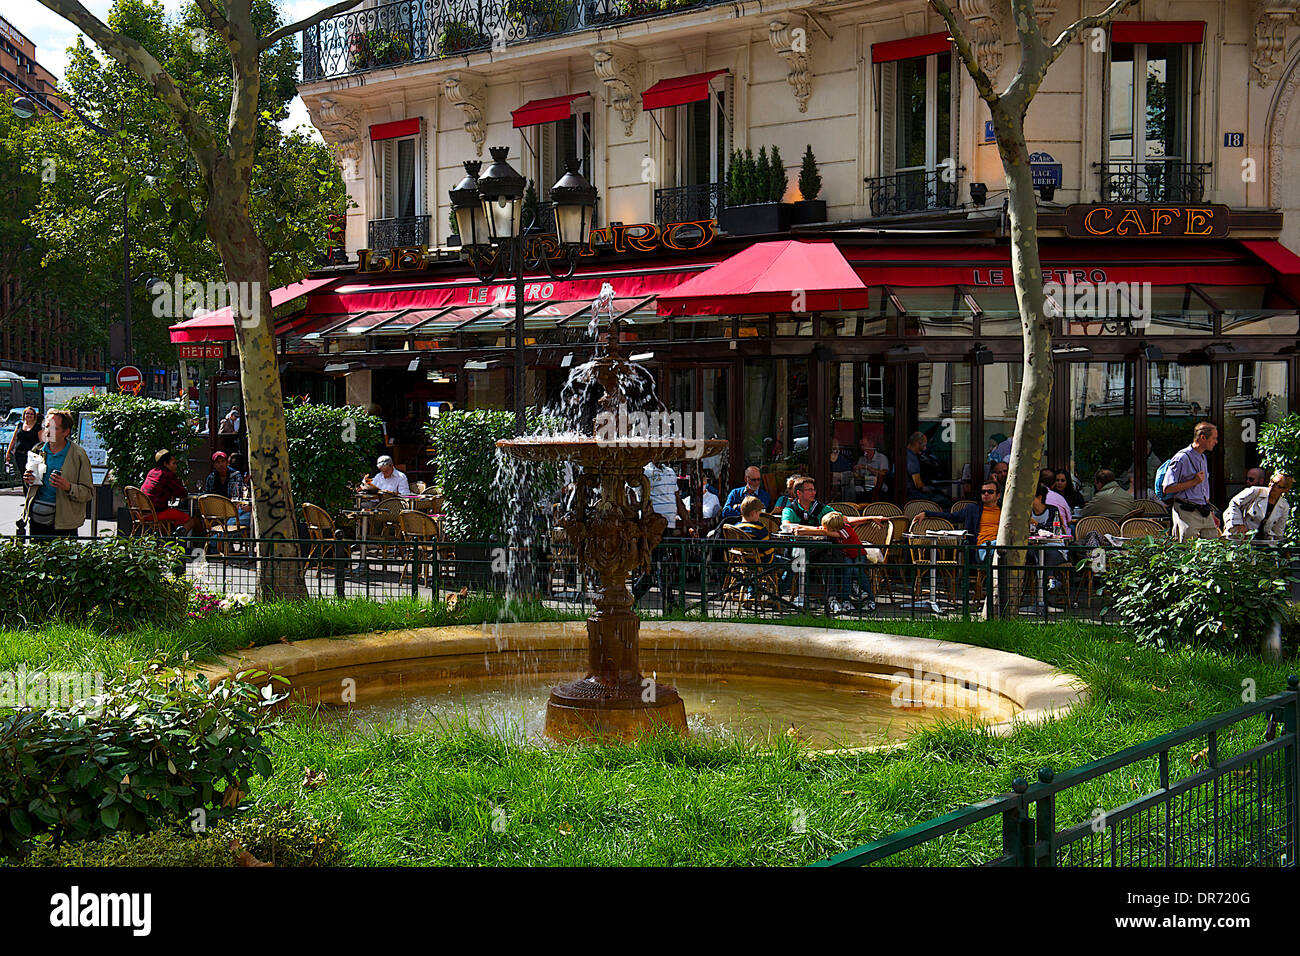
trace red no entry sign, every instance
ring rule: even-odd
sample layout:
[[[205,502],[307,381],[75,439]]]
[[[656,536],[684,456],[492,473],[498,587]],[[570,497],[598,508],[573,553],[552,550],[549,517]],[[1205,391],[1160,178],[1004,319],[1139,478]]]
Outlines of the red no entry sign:
[[[120,391],[130,393],[138,393],[141,389],[143,382],[143,376],[141,370],[134,366],[123,366],[117,370],[115,381],[116,385]]]

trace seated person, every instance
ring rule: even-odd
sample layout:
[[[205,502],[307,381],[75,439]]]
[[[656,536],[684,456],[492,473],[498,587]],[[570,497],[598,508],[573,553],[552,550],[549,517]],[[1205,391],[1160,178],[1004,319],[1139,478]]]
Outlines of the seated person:
[[[238,514],[238,522],[241,527],[251,527],[251,509],[235,500],[244,496],[244,486],[243,475],[238,471],[230,467],[229,460],[225,452],[217,451],[211,457],[212,469],[204,481],[204,493],[219,495],[235,501]]]
[[[706,484],[701,499],[701,519],[707,523],[712,522],[718,515],[721,508],[721,504],[716,494],[709,490]],[[688,513],[692,513],[691,497],[683,498],[683,505]]]
[[[865,609],[873,611],[876,607],[869,576],[864,573],[867,562],[864,547],[853,528],[842,515],[836,512],[829,512],[822,517],[822,526],[829,538],[844,545],[839,551],[839,557],[843,565],[837,597],[830,599],[830,609],[832,613],[842,613],[850,608],[854,588],[866,598]]]
[[[1121,487],[1114,472],[1108,469],[1099,469],[1095,476],[1094,483],[1096,492],[1084,507],[1082,513],[1084,517],[1099,516],[1108,517],[1120,522],[1134,507],[1134,497],[1130,492]]]
[[[742,501],[740,507],[742,520],[733,526],[755,541],[770,541],[770,535],[767,525],[761,521],[762,503],[757,497],[749,496]],[[765,565],[781,562],[788,563],[788,559],[776,555],[775,548],[747,548],[747,554],[752,556],[758,563]],[[750,598],[754,596],[754,589],[750,587]]]
[[[841,499],[847,499],[852,495],[854,475],[853,471],[854,461],[848,450],[843,444],[836,442],[833,448],[830,461],[831,469],[831,480],[834,493]]]
[[[863,496],[870,500],[875,500],[882,489],[888,474],[889,465],[888,460],[875,446],[874,440],[870,437],[864,437],[859,441],[862,453],[853,469]]]
[[[192,534],[197,534],[201,529],[201,519],[171,505],[172,499],[183,503],[188,497],[188,491],[177,476],[179,462],[169,450],[163,449],[155,454],[156,466],[150,470],[141,486],[141,491],[151,500],[159,522],[172,525],[174,529],[184,527]]]
[[[1253,537],[1256,541],[1278,542],[1282,540],[1289,513],[1289,504],[1286,497],[1293,485],[1292,477],[1277,471],[1266,487],[1248,486],[1232,498],[1224,514],[1224,535]]]
[[[772,512],[778,514],[783,513],[785,507],[796,500],[796,489],[799,483],[804,480],[804,476],[797,474],[792,474],[787,478],[784,494],[778,497],[777,501],[772,505]]]
[[[746,497],[755,497],[760,503],[764,510],[770,509],[772,504],[770,493],[762,485],[762,478],[760,470],[756,467],[751,465],[744,472],[744,485],[731,490],[728,495],[721,512],[722,521],[727,521],[744,515],[740,507]]]
[[[367,477],[361,490],[378,491],[406,496],[411,494],[407,477],[404,473],[395,469],[393,457],[387,455],[381,455],[377,460],[378,473],[372,477]]]
[[[801,477],[795,488],[795,499],[785,505],[782,512],[781,531],[788,534],[825,536],[820,522],[824,515],[835,510],[816,500],[816,486],[813,478]]]
[[[1046,501],[1050,493],[1047,485],[1041,484],[1037,487],[1031,510],[1031,541],[1036,533],[1043,531],[1053,534],[1061,533],[1061,529],[1067,529],[1064,518],[1056,507]],[[1035,563],[1053,567],[1066,563],[1068,559],[1068,551],[1064,548],[1035,546],[1028,550],[1029,559]],[[1049,591],[1060,586],[1060,580],[1054,575],[1049,578],[1047,585]],[[1041,600],[1028,609],[1031,613],[1043,611]],[[1042,593],[1039,589],[1040,599]]]
[[[927,459],[926,452],[928,445],[928,439],[926,435],[918,431],[909,436],[906,455],[906,490],[908,500],[931,500],[946,508],[951,506],[951,500],[941,491],[925,480],[923,469],[923,459]]]
[[[927,511],[923,513],[929,517],[941,517],[961,522],[968,538],[981,545],[986,545],[996,541],[1001,512],[1000,492],[995,479],[989,478],[982,483],[980,503],[967,505],[955,514],[941,511]],[[979,550],[979,559],[983,562],[987,553],[986,547]]]

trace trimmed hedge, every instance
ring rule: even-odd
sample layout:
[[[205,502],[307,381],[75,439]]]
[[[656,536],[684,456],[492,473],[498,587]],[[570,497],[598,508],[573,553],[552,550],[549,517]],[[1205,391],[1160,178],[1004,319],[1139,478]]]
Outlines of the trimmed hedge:
[[[232,843],[259,861],[282,867],[328,867],[338,865],[344,856],[335,826],[318,821],[289,805],[264,810],[256,808],[239,817],[221,821],[208,833],[195,833],[188,825],[168,826],[144,835],[120,832],[104,838],[65,844],[42,843],[23,861],[23,865],[37,867],[233,867],[240,864]]]
[[[13,539],[0,540],[0,626],[15,627],[60,618],[88,626],[126,629],[150,623],[175,623],[184,619],[193,589],[176,571],[183,568],[183,551],[179,545],[152,538],[118,538],[82,543],[64,538],[29,544]]]
[[[253,775],[271,775],[270,749],[262,733],[268,707],[277,700],[269,684],[260,691],[242,679],[226,680],[210,687],[205,677],[187,677],[182,670],[152,662],[137,676],[116,675],[107,682],[104,693],[59,709],[21,710],[0,719],[0,855],[23,855],[43,833],[56,843],[97,838],[117,832],[146,832],[160,823],[182,819],[193,812],[207,824],[238,807]]]

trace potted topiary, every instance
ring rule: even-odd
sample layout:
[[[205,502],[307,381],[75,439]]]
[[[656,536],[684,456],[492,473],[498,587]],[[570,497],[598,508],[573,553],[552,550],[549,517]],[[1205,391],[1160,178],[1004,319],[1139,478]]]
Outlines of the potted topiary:
[[[523,25],[527,36],[538,36],[563,32],[567,25],[570,6],[567,0],[507,0],[505,8],[507,15],[514,21]]]
[[[827,221],[827,205],[825,200],[816,199],[822,188],[822,183],[810,143],[803,154],[798,184],[801,200],[793,204],[791,224],[823,223]]]
[[[774,147],[773,154],[777,161],[775,168],[765,147],[760,147],[759,157],[756,161],[748,148],[742,156],[738,151],[733,152],[732,167],[728,174],[726,205],[719,210],[719,228],[730,235],[760,235],[789,231],[791,204],[780,202],[787,183],[784,167],[780,162],[779,152]]]
[[[407,62],[411,60],[411,43],[409,38],[397,32],[376,28],[365,35],[367,54],[367,65],[373,67]]]

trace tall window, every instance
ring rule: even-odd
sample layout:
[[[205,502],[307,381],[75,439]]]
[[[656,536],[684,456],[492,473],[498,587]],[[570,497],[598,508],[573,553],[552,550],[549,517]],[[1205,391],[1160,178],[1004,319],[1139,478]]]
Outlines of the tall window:
[[[573,157],[579,161],[581,174],[590,181],[592,177],[592,123],[590,111],[576,111],[569,118],[539,125],[537,129],[537,172],[536,183],[541,200],[549,200],[550,187],[564,174],[566,161]]]
[[[704,185],[724,182],[731,139],[727,90],[711,90],[709,99],[682,105],[674,108],[669,122],[671,130],[666,126],[665,131],[669,138],[667,157],[674,166],[676,184],[680,186]]]
[[[874,216],[955,206],[958,192],[955,180],[955,143],[956,87],[953,81],[953,56],[947,52],[881,63],[880,68],[880,178],[871,182],[869,200]],[[954,171],[946,179],[938,171],[947,160]]]
[[[1196,44],[1115,43],[1112,48],[1109,72],[1107,158],[1110,189],[1104,199],[1127,201],[1198,201],[1204,185],[1192,168],[1194,136]]]
[[[418,135],[396,139],[384,140],[376,144],[377,166],[380,202],[379,218],[387,219],[415,217],[422,201],[420,186],[420,152]]]

